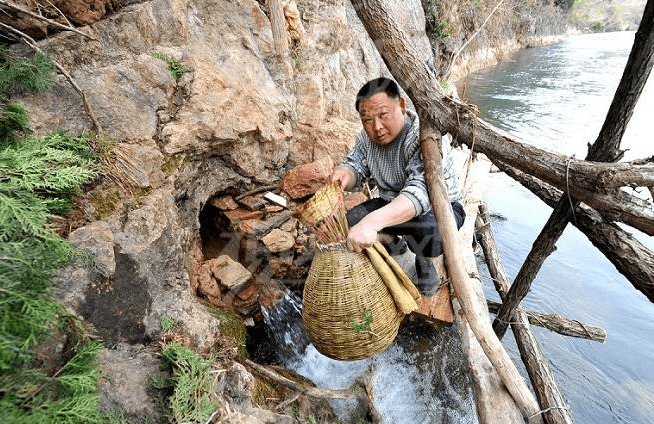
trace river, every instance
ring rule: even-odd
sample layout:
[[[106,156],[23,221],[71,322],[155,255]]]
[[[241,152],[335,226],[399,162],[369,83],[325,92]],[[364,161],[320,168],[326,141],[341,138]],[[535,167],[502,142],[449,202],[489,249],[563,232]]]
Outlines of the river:
[[[528,309],[544,313],[556,313],[607,329],[608,337],[604,344],[565,337],[534,327],[544,352],[551,362],[555,377],[577,423],[615,423],[654,424],[654,304],[634,288],[614,267],[577,229],[569,224],[557,245],[557,250],[547,259],[523,304]],[[571,36],[558,45],[517,51],[496,66],[471,74],[457,85],[462,99],[478,106],[483,119],[533,145],[582,159],[587,154],[587,144],[593,142],[598,135],[623,72],[634,38],[634,31]],[[497,173],[489,176],[485,197],[493,216],[493,229],[507,275],[513,279],[552,210],[505,174]],[[625,160],[654,156],[654,139],[651,120],[654,116],[654,83],[650,78],[628,125],[621,146],[626,149]],[[520,361],[510,330],[503,342],[516,362]],[[634,236],[654,250],[654,238],[635,232]],[[498,301],[498,295],[487,279],[485,290],[487,297]]]

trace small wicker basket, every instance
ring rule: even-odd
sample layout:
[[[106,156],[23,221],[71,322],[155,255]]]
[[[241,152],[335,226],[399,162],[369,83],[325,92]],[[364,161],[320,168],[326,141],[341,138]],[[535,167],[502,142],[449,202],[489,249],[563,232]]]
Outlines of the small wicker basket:
[[[338,185],[327,185],[296,210],[296,216],[317,235],[319,242],[303,291],[303,322],[309,336],[317,350],[328,357],[341,360],[355,360],[369,357],[386,349],[395,338],[404,315],[400,313],[389,290],[370,260],[364,253],[350,252],[344,245],[343,241],[347,236],[348,229],[342,191]]]

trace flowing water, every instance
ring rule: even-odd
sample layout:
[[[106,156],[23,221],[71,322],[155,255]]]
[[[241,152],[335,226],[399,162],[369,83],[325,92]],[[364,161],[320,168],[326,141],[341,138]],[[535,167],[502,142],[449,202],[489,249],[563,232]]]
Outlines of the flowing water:
[[[264,313],[264,319],[270,336],[281,352],[279,361],[289,368],[308,378],[321,388],[338,389],[352,388],[359,380],[368,381],[374,394],[373,401],[383,423],[404,424],[438,423],[449,424],[477,423],[471,389],[471,385],[458,336],[454,328],[439,328],[419,320],[406,319],[400,329],[397,337],[388,349],[372,358],[354,361],[340,361],[328,358],[317,351],[308,341],[302,328],[301,299],[291,292],[287,292],[281,303]],[[332,407],[341,420],[348,423],[358,423],[363,418],[354,401],[330,401]]]
[[[569,225],[557,245],[557,250],[547,259],[523,304],[528,309],[546,313],[557,313],[605,328],[609,336],[604,344],[565,337],[534,327],[537,337],[551,363],[556,379],[577,423],[619,423],[654,424],[654,304],[634,288],[614,267],[578,230]],[[497,66],[472,74],[458,86],[459,92],[466,101],[478,105],[483,119],[531,144],[582,159],[586,156],[588,142],[592,143],[598,135],[623,72],[634,38],[634,32],[572,36],[559,45],[518,51]],[[494,233],[507,275],[512,280],[552,210],[509,177],[498,173],[489,177],[485,198],[493,215]],[[628,125],[621,147],[627,150],[625,160],[654,156],[652,121],[654,117],[654,83],[650,78]],[[515,361],[519,358],[510,331],[504,341]],[[636,232],[634,236],[654,250],[654,238]],[[497,300],[498,296],[488,282],[485,288],[487,297]],[[639,194],[648,199],[648,193],[641,190]]]

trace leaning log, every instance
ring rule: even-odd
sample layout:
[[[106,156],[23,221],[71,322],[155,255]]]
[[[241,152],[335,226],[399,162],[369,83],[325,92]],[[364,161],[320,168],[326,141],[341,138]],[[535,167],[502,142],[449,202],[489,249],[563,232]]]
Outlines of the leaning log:
[[[556,383],[548,360],[544,355],[536,338],[531,330],[527,316],[523,310],[519,309],[514,311],[511,326],[522,359],[539,402],[544,421],[549,424],[559,424],[572,423],[573,419]],[[492,279],[501,298],[505,297],[509,289],[509,284],[500,261],[490,223],[490,215],[486,206],[483,202],[479,204],[479,213],[476,225],[480,243],[486,259]]]
[[[478,419],[481,424],[493,424],[497,423],[506,424],[524,424],[524,419],[515,402],[479,343],[463,314],[461,307],[453,293],[450,300],[454,311],[453,317],[454,322],[460,335],[463,352],[468,361],[469,372],[473,383],[473,391]],[[480,190],[482,182],[490,167],[490,161],[483,155],[477,155],[467,168],[465,180],[463,205],[466,212],[466,218],[459,232],[461,243],[460,255],[464,260],[469,275],[474,276],[470,281],[474,282],[471,287],[477,300],[483,308],[485,300],[482,286],[474,254],[472,250],[472,240],[474,233],[475,222],[481,195]],[[450,280],[445,267],[437,269],[446,282]],[[444,261],[437,261],[440,265]]]
[[[654,303],[654,253],[642,244],[637,239],[614,223],[608,222],[596,211],[582,203],[575,211],[572,222],[589,240],[616,268],[634,287],[645,295],[650,301]],[[540,181],[539,180],[501,162],[495,162],[499,168],[537,196],[552,208],[560,199],[563,192]]]
[[[654,64],[654,0],[649,0],[647,5],[622,77],[603,126],[595,142],[589,148],[586,160],[607,162],[619,159],[623,155],[619,148],[624,132]],[[493,323],[493,327],[499,338],[503,336],[513,312],[529,291],[530,287],[546,258],[554,251],[556,242],[560,237],[572,216],[575,208],[585,199],[579,198],[571,190],[567,193],[575,198],[560,199],[542,230],[539,234],[511,286]],[[649,207],[648,211],[654,214],[654,207]]]
[[[473,288],[477,284],[469,274],[462,256],[458,230],[456,226],[444,184],[440,145],[441,141],[440,133],[427,122],[421,122],[420,134],[423,159],[425,171],[425,177],[443,246],[445,260],[452,287],[470,328],[526,420],[530,422],[542,422],[536,401],[511,359],[494,333],[488,319],[488,311]]]
[[[607,333],[603,328],[581,322],[581,321],[569,319],[557,314],[545,314],[526,310],[522,310],[526,316],[529,324],[550,330],[564,336],[575,337],[602,343],[606,341]],[[487,300],[487,305],[490,313],[495,314],[499,309],[502,303]]]

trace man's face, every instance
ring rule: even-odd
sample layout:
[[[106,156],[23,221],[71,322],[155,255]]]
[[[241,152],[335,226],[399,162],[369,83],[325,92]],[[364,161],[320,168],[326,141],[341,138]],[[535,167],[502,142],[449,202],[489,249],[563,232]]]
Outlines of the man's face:
[[[403,128],[404,122],[404,113],[406,110],[406,102],[404,97],[400,97],[399,101],[395,101],[388,96],[385,92],[380,92],[365,100],[359,102],[359,112],[362,124],[364,129],[373,142],[380,145],[385,145],[390,143],[399,135]]]

